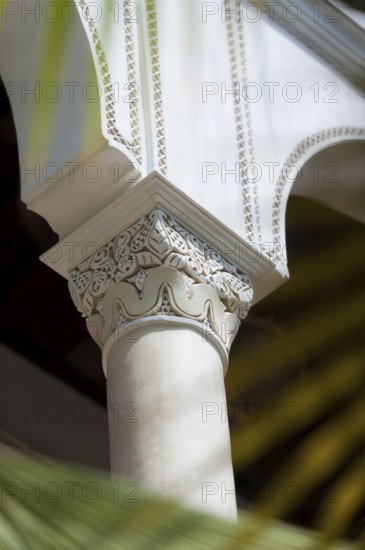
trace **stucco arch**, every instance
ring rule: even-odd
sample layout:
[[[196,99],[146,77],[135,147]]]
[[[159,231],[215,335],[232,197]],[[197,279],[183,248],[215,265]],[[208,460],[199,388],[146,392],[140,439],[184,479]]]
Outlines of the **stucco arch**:
[[[297,178],[306,163],[318,153],[323,150],[331,147],[331,146],[356,140],[365,141],[365,128],[347,126],[349,127],[335,127],[327,129],[314,133],[300,141],[288,156],[275,186],[273,201],[272,216],[273,245],[271,252],[272,258],[275,262],[282,263],[283,259],[282,251],[285,246],[285,218],[287,201]]]

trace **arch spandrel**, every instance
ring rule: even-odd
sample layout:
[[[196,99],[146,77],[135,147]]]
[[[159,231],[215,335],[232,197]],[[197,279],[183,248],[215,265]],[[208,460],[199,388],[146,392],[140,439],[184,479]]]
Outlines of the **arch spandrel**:
[[[100,101],[93,103],[81,99],[77,102],[62,101],[47,107],[55,123],[48,137],[50,170],[41,174],[37,185],[24,181],[23,198],[28,207],[43,215],[61,238],[73,235],[109,204],[121,196],[127,196],[151,177],[162,178],[235,237],[238,247],[249,245],[258,251],[262,264],[275,266],[271,272],[283,280],[287,277],[286,263],[272,251],[284,242],[285,204],[295,178],[288,178],[286,164],[308,152],[312,145],[341,135],[360,136],[365,123],[364,98],[343,79],[278,31],[262,17],[252,22],[245,11],[235,12],[229,2],[216,4],[193,0],[135,2],[135,13],[128,2],[119,3],[118,13],[108,2],[101,7],[84,0],[76,5],[74,21],[67,21],[67,44],[61,81],[76,81],[82,88],[91,80],[101,88]],[[44,17],[36,24],[29,16],[24,26],[20,14],[9,15],[2,40],[11,44],[12,56],[2,56],[1,69],[4,80],[35,80],[36,50],[25,62],[23,54],[38,31],[49,24]],[[30,106],[22,104],[17,94],[10,94],[20,140],[20,161],[24,156],[24,140],[30,125]],[[33,131],[35,151],[40,151],[40,145],[46,136]],[[145,195],[146,212],[157,199]],[[81,131],[89,121],[92,130]],[[17,25],[26,32],[22,35],[16,32]],[[264,280],[263,271],[256,277]],[[39,162],[34,153],[32,163]]]

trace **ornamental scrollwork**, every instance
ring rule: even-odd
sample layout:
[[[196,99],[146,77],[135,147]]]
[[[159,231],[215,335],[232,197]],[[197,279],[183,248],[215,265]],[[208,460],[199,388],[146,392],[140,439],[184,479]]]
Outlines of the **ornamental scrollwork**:
[[[252,301],[252,287],[248,276],[234,264],[228,262],[215,250],[182,226],[171,216],[159,208],[155,209],[118,234],[106,244],[98,249],[96,253],[81,263],[70,272],[69,287],[74,303],[83,316],[89,318],[99,315],[105,318],[104,303],[105,295],[110,288],[121,283],[129,283],[132,287],[137,300],[146,300],[144,294],[146,281],[155,270],[161,267],[169,268],[179,273],[185,285],[185,295],[191,299],[203,291],[195,292],[197,286],[208,286],[212,304],[211,289],[222,305],[223,311],[241,320],[246,316]],[[173,293],[170,285],[161,286],[163,301],[157,309],[150,310],[149,314],[177,315],[188,316],[172,299]],[[127,321],[135,316],[120,311],[121,320]],[[121,289],[126,290],[126,285],[122,285]],[[179,282],[179,295],[182,296]]]

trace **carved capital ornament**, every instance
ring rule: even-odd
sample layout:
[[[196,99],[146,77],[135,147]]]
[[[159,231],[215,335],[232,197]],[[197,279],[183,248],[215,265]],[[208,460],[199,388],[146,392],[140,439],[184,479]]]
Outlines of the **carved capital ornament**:
[[[111,336],[130,323],[148,317],[187,318],[200,323],[219,338],[228,352],[242,319],[247,315],[253,296],[252,286],[248,276],[240,268],[228,262],[217,252],[186,229],[171,216],[160,208],[156,208],[119,233],[94,254],[71,271],[69,279],[69,286],[72,298],[78,310],[86,317],[89,331],[101,348]]]

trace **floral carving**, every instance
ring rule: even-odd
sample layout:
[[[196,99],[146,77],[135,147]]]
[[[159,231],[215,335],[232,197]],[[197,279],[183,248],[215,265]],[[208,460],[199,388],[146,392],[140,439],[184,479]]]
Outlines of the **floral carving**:
[[[156,208],[119,234],[71,271],[69,281],[70,292],[77,308],[87,318],[90,331],[94,333],[93,327],[98,326],[96,341],[102,346],[109,334],[125,323],[146,315],[164,315],[190,317],[198,321],[210,323],[212,330],[220,336],[219,323],[229,324],[231,337],[223,343],[228,347],[237,331],[239,320],[246,316],[252,300],[252,287],[247,275],[236,266],[228,262],[212,248],[193,235],[172,217],[160,209]],[[155,295],[146,296],[150,291]]]
[[[142,292],[145,279],[150,270],[163,265],[177,269],[184,275],[187,289],[198,283],[205,283],[214,288],[227,311],[242,319],[246,316],[252,297],[251,285],[247,275],[228,262],[213,249],[201,241],[184,228],[173,218],[158,208],[149,213],[119,234],[71,272],[69,282],[71,294],[78,309],[84,316],[88,317],[98,312],[103,314],[102,303],[104,294],[111,285],[125,281],[133,284],[138,291]]]

